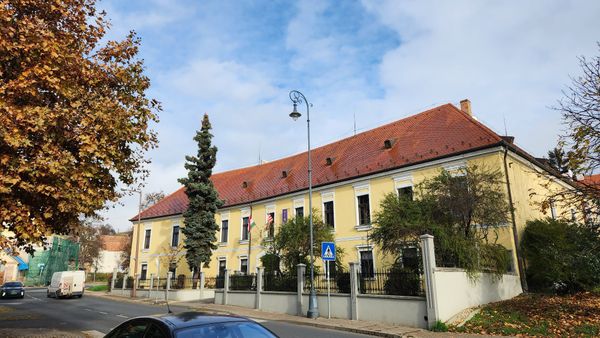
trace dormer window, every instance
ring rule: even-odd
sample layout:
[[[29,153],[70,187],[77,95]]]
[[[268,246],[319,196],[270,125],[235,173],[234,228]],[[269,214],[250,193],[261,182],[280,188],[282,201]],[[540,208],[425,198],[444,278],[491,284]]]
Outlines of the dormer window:
[[[384,148],[387,149],[391,149],[393,144],[394,143],[392,139],[386,139],[384,142]]]
[[[331,166],[333,162],[334,158],[330,157],[327,157],[326,160],[326,164],[327,166]]]
[[[248,182],[247,181],[243,181],[242,186],[242,188],[247,188],[248,186]]]
[[[281,173],[281,178],[287,178],[288,174],[288,171],[287,170],[283,170]]]

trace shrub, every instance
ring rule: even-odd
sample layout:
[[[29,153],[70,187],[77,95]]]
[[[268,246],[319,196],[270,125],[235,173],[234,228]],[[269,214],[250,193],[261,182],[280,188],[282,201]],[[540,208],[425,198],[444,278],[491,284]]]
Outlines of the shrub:
[[[389,272],[387,280],[385,281],[384,288],[386,294],[393,295],[416,296],[420,294],[420,275],[413,270],[402,267],[396,264]]]
[[[339,293],[350,293],[351,289],[350,282],[350,273],[348,272],[338,272],[335,277],[335,279]]]
[[[439,320],[431,327],[431,331],[438,332],[447,332],[448,330],[448,326],[443,322]]]
[[[532,291],[537,291],[557,293],[573,293],[586,290],[591,290],[600,284],[600,238],[598,233],[592,229],[585,226],[554,220],[548,219],[527,222],[521,245],[527,262],[527,278],[529,286]]]

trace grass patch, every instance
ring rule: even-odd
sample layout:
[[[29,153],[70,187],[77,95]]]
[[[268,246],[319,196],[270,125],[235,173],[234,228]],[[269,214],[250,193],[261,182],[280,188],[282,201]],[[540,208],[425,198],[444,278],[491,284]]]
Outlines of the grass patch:
[[[448,332],[448,326],[443,322],[439,320],[432,326],[431,331],[438,332]]]
[[[600,335],[600,294],[590,293],[583,293],[575,295],[566,296],[538,295],[534,294],[522,295],[510,300],[487,305],[461,327],[450,326],[449,330],[455,332],[486,334],[538,336],[569,336],[592,337]]]
[[[91,291],[108,291],[108,285],[94,285],[96,286],[92,286],[88,289]]]

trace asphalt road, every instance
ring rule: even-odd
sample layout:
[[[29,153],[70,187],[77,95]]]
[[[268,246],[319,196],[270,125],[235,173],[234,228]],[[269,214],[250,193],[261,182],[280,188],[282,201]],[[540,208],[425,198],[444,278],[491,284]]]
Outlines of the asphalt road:
[[[65,299],[46,298],[46,289],[27,289],[25,299],[0,299],[0,329],[8,329],[12,328],[27,329],[41,328],[75,332],[90,331],[96,331],[106,333],[126,319],[138,316],[162,314],[167,312],[166,307],[154,305],[120,301],[104,298],[83,295],[83,298]],[[316,338],[325,337],[371,337],[347,332],[330,330],[275,321],[256,320],[281,337],[297,338],[306,337]],[[183,307],[172,306],[171,310],[176,313],[189,310]]]

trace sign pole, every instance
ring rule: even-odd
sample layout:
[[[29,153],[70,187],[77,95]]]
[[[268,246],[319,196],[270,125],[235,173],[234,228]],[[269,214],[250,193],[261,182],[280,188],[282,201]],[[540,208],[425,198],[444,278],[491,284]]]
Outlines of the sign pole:
[[[327,296],[328,302],[327,300],[328,306],[328,319],[330,319],[331,310],[330,303],[330,269],[329,262],[331,261],[325,261],[326,269],[327,287]]]
[[[335,242],[321,242],[321,257],[325,265],[327,284],[327,295],[328,315],[328,319],[332,318],[331,317],[330,294],[330,262],[334,262],[335,265],[336,255]]]

